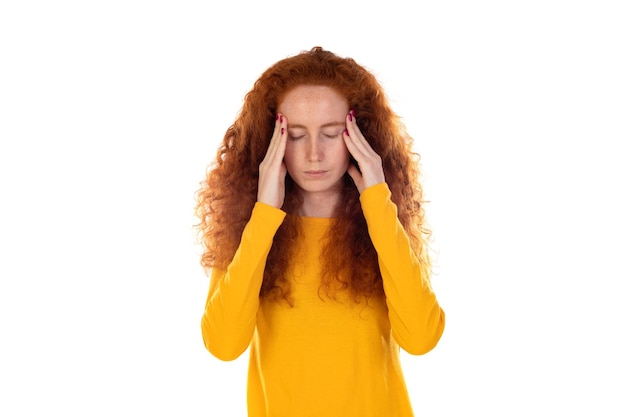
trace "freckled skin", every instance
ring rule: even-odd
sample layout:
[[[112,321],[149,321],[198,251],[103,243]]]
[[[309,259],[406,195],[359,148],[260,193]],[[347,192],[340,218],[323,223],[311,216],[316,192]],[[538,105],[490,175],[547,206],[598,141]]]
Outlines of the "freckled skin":
[[[324,86],[299,86],[287,93],[278,108],[278,112],[286,117],[288,137],[286,145],[284,159],[287,171],[291,177],[301,190],[304,200],[303,213],[310,211],[325,217],[321,212],[334,208],[339,198],[340,189],[339,185],[350,164],[350,154],[342,137],[345,127],[345,118],[349,111],[347,100],[331,88]]]

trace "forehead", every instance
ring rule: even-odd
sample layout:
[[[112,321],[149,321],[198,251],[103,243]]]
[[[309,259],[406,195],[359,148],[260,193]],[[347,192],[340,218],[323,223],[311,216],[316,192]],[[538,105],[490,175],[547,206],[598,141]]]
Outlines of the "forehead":
[[[325,86],[303,85],[294,88],[286,93],[278,107],[278,111],[286,116],[290,124],[295,123],[326,123],[331,120],[334,121],[343,121],[349,109],[348,100],[330,87]]]

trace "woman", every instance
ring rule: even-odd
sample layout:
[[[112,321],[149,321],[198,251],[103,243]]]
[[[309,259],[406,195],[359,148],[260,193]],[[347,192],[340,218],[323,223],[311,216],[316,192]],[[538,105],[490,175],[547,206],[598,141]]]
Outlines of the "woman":
[[[240,114],[228,130],[198,194],[197,212],[204,250],[201,263],[212,274],[201,326],[205,347],[218,358],[232,361],[250,347],[248,386],[249,416],[413,416],[399,360],[399,347],[412,354],[423,354],[434,348],[443,333],[445,318],[429,282],[430,265],[417,159],[411,151],[412,142],[373,75],[354,61],[318,48],[279,61],[264,72],[246,96]]]

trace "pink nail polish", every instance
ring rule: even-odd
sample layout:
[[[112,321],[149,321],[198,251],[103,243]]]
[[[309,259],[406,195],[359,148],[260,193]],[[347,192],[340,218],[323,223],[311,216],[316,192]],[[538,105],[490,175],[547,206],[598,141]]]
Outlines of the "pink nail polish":
[[[350,111],[348,116],[350,121],[354,120],[353,119],[352,112],[351,113]]]
[[[281,128],[281,134],[284,134],[285,130],[284,128]]]
[[[280,119],[279,118],[279,114],[277,112],[275,116],[276,120]]]
[[[281,124],[283,121],[283,117],[281,114],[280,119]]]
[[[348,136],[350,136],[348,130],[346,129],[344,129],[344,133]]]

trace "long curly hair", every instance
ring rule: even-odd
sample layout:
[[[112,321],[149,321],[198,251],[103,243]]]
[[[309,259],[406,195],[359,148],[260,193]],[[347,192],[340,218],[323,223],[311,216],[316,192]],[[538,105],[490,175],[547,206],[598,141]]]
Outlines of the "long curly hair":
[[[274,127],[277,108],[286,93],[298,85],[318,85],[331,87],[346,98],[350,108],[355,111],[359,128],[374,150],[381,158],[386,181],[391,191],[392,201],[397,205],[399,218],[411,242],[412,248],[421,264],[422,274],[429,280],[431,267],[428,245],[431,232],[426,225],[419,167],[419,154],[412,152],[413,141],[400,119],[391,109],[383,89],[372,73],[351,58],[341,57],[320,47],[280,60],[264,72],[245,96],[242,108],[233,124],[227,129],[214,161],[208,166],[206,177],[196,195],[195,215],[199,218],[198,235],[204,250],[200,262],[207,272],[212,268],[226,269],[238,248],[244,227],[249,220],[257,196],[259,165],[265,156]],[[337,209],[325,240],[321,258],[322,278],[320,290],[333,297],[337,290],[348,290],[355,300],[383,294],[382,280],[375,250],[368,234],[366,222],[360,204],[358,190],[346,172],[343,183],[342,202]],[[297,247],[300,231],[297,213],[302,202],[295,184],[287,173],[285,202],[282,209],[288,214],[276,234],[267,260],[260,296],[276,301],[283,299],[291,304],[289,279],[285,273]]]

